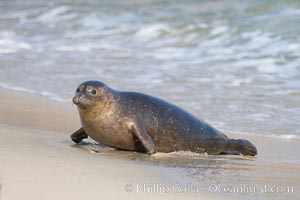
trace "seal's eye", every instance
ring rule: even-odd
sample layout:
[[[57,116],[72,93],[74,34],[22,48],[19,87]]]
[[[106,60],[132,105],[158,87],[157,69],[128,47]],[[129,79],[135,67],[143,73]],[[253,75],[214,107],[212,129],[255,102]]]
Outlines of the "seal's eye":
[[[93,95],[96,95],[97,91],[96,93],[96,90],[88,90],[89,93]]]
[[[80,90],[78,87],[76,90],[77,93],[81,91]]]

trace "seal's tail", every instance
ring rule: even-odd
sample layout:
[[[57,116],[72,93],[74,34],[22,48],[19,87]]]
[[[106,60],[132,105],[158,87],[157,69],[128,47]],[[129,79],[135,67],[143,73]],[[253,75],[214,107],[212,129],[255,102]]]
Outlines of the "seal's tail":
[[[247,140],[241,139],[228,139],[227,143],[227,147],[225,152],[223,153],[230,154],[240,153],[244,155],[253,156],[257,155],[257,150],[255,146]]]

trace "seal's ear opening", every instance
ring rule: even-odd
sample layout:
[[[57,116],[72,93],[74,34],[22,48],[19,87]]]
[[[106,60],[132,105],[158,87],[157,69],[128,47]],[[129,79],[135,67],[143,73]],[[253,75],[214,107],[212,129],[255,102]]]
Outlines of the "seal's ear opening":
[[[111,93],[107,87],[108,86],[105,86],[101,87],[97,87],[97,92],[96,90],[97,94],[94,96],[102,97],[100,96],[105,96]]]

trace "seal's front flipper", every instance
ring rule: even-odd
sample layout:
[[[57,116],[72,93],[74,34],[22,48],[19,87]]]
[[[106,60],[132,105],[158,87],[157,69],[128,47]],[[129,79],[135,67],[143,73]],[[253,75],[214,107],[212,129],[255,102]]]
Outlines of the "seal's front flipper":
[[[228,139],[227,144],[227,148],[224,153],[229,154],[240,153],[244,155],[253,156],[257,155],[257,150],[255,146],[247,140],[241,139]]]
[[[84,139],[88,138],[88,136],[85,132],[83,128],[82,127],[76,131],[70,136],[72,140],[73,141],[78,144],[79,143]]]
[[[139,126],[140,125],[132,124],[131,127],[131,129],[135,136],[136,136],[146,149],[148,154],[152,155],[152,154],[156,153],[156,148],[151,138],[147,132],[144,128]]]

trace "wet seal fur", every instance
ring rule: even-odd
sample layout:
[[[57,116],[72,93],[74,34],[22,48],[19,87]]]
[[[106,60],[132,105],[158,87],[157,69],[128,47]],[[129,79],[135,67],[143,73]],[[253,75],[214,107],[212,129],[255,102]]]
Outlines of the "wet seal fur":
[[[178,107],[177,106],[155,97],[137,92],[123,92],[112,89],[103,83],[98,81],[88,81],[79,85],[72,102],[77,105],[81,121],[82,127],[71,135],[71,139],[76,143],[79,143],[88,136],[98,142],[117,149],[144,152],[151,154],[158,152],[189,151],[214,155],[225,154],[240,154],[252,156],[258,155],[256,147],[247,140],[239,139],[230,139],[225,135],[202,120]]]

